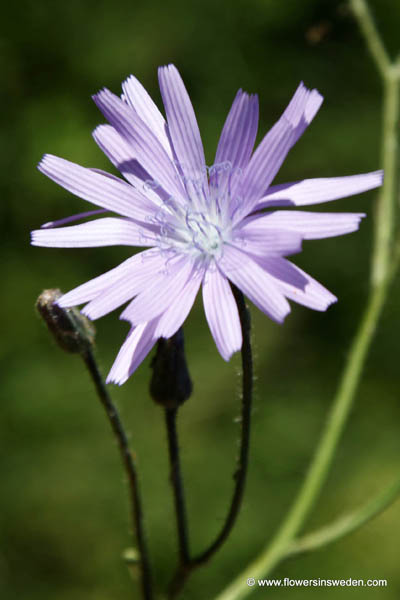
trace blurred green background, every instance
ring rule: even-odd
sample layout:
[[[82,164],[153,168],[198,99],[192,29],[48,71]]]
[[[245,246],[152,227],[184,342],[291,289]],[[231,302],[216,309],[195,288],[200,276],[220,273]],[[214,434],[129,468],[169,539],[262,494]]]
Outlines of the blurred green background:
[[[89,97],[104,85],[119,94],[120,83],[133,72],[160,105],[156,67],[173,61],[180,69],[194,104],[203,137],[208,164],[212,162],[221,127],[238,87],[260,94],[260,139],[281,113],[300,80],[320,90],[326,100],[317,118],[291,153],[278,177],[279,181],[367,172],[380,167],[381,84],[345,2],[316,0],[162,1],[22,1],[3,6],[0,54],[3,99],[1,135],[2,195],[1,394],[0,597],[9,600],[119,600],[138,597],[120,554],[130,543],[128,509],[119,457],[107,423],[80,359],[58,349],[32,308],[42,288],[59,287],[66,291],[110,268],[130,254],[125,248],[74,250],[30,248],[28,232],[44,222],[86,210],[88,206],[39,174],[35,166],[46,151],[85,165],[113,170],[90,136],[102,117]],[[367,293],[375,191],[315,209],[368,212],[359,233],[337,239],[308,242],[295,261],[339,296],[339,302],[322,315],[295,305],[283,328],[252,310],[257,373],[251,463],[243,511],[233,535],[212,562],[192,577],[183,597],[195,600],[212,598],[257,554],[276,529],[296,493],[323,426]],[[210,541],[222,523],[232,487],[231,477],[237,449],[240,383],[238,355],[228,365],[218,356],[198,300],[185,326],[188,359],[195,386],[193,397],[181,411],[180,431],[193,549],[199,551]],[[306,528],[314,528],[357,506],[398,475],[400,462],[399,345],[399,285],[395,283],[369,358],[357,400],[327,483]],[[175,564],[176,550],[162,413],[148,398],[149,359],[125,385],[111,390],[127,423],[138,458],[157,588],[163,588]],[[307,578],[388,578],[388,588],[366,591],[377,598],[398,599],[400,592],[400,507],[398,503],[357,533],[317,553],[288,561],[277,568],[276,577]],[[114,313],[97,323],[97,354],[104,374],[108,371],[128,328]],[[390,51],[399,52],[400,3],[395,0],[375,0],[371,4]],[[253,598],[308,598],[310,589],[257,590]],[[365,589],[323,589],[324,597],[365,598]]]

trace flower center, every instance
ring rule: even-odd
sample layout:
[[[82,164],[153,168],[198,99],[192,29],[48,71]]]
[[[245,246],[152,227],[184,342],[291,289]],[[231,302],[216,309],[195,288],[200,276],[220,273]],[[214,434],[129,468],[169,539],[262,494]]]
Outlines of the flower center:
[[[188,251],[196,251],[200,253],[215,257],[221,256],[222,246],[224,242],[222,229],[216,224],[209,220],[205,214],[198,212],[189,212],[186,216],[186,230],[183,237],[187,244]]]
[[[231,206],[230,187],[232,176],[238,177],[239,173],[233,169],[229,162],[215,165],[209,169],[209,187],[205,193],[202,186],[204,182],[200,179],[185,178],[186,203],[179,201],[171,197],[163,200],[158,212],[152,219],[152,223],[159,227],[157,242],[160,250],[185,253],[196,259],[218,259],[222,256],[224,244],[232,238],[232,221],[229,208]]]

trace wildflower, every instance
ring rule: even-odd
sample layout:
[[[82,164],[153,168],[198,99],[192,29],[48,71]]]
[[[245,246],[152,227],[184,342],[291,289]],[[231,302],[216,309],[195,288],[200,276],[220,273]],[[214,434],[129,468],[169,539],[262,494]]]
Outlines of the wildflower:
[[[57,303],[64,308],[87,303],[81,312],[91,319],[96,319],[130,301],[120,317],[132,325],[106,381],[122,384],[136,369],[160,337],[170,338],[185,321],[201,285],[206,318],[218,350],[225,360],[241,348],[242,338],[238,312],[229,283],[233,282],[261,311],[280,324],[290,311],[289,299],[322,312],[337,299],[319,283],[284,257],[300,252],[303,240],[332,237],[357,230],[363,213],[321,213],[275,209],[284,206],[301,207],[353,195],[379,186],[382,182],[382,171],[346,177],[304,180],[276,186],[271,184],[286,156],[315,116],[322,102],[322,96],[315,90],[310,91],[301,83],[283,114],[253,152],[258,124],[258,97],[238,91],[223,128],[213,166],[207,169],[199,130],[191,102],[177,69],[171,65],[159,68],[159,82],[167,120],[162,115],[142,85],[132,75],[125,81],[121,99],[104,88],[93,99],[110,124],[97,126],[93,138],[127,181],[96,169],[86,168],[54,156],[45,155],[38,167],[42,172],[69,191],[101,208],[47,224],[32,233],[32,243],[39,246],[80,247],[123,245],[149,248],[134,255],[115,268],[65,294]],[[111,211],[119,216],[105,216],[76,225],[59,227],[75,220]]]

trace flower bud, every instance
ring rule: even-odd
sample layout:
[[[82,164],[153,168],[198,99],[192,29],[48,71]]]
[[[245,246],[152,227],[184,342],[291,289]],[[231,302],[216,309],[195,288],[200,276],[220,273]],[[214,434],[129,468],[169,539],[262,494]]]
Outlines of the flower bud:
[[[158,339],[156,353],[151,364],[153,371],[152,377],[150,383],[150,393],[154,401],[168,409],[175,409],[190,397],[193,388],[185,357],[183,331],[181,328],[175,335],[168,339],[162,338]]]
[[[58,344],[63,350],[73,353],[82,353],[94,344],[95,330],[94,326],[85,316],[81,314],[77,308],[62,308],[55,303],[63,295],[59,289],[49,289],[43,291],[38,298],[36,304],[37,309]]]

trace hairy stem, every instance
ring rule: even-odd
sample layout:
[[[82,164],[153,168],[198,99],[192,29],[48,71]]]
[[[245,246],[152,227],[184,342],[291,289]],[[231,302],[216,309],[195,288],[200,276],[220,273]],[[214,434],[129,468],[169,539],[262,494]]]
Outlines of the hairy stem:
[[[130,450],[127,436],[124,429],[117,409],[110,397],[99,370],[91,348],[87,348],[82,354],[83,359],[88,369],[96,389],[99,398],[104,408],[114,434],[117,440],[123,464],[128,481],[131,500],[132,519],[134,524],[136,536],[135,541],[138,547],[140,560],[141,584],[143,596],[144,600],[152,600],[153,596],[150,564],[144,530],[142,508],[138,485],[138,480],[134,460]]]
[[[219,533],[209,547],[197,556],[190,558],[187,542],[186,520],[184,510],[183,495],[181,483],[175,491],[175,500],[178,528],[180,532],[180,564],[169,588],[169,597],[174,598],[179,594],[191,572],[196,568],[204,564],[216,553],[226,540],[233,529],[239,513],[242,502],[246,479],[248,463],[250,435],[253,377],[253,367],[250,334],[250,316],[243,295],[233,284],[232,289],[238,308],[243,340],[241,352],[242,358],[242,398],[240,451],[237,466],[233,477],[235,482],[231,501],[225,521]]]
[[[185,566],[189,561],[189,541],[187,525],[186,508],[185,504],[183,483],[181,473],[180,458],[177,431],[177,408],[165,408],[165,417],[168,440],[169,455],[170,463],[170,479],[174,494],[174,499],[176,520],[178,536],[179,554],[180,565]]]
[[[247,474],[250,437],[253,378],[253,366],[250,336],[250,316],[243,295],[236,287],[232,285],[232,289],[238,308],[243,340],[241,352],[242,358],[242,401],[241,424],[241,437],[240,450],[238,462],[234,477],[235,484],[231,504],[224,525],[214,541],[208,548],[192,560],[192,563],[200,565],[205,562],[218,550],[228,537],[235,523],[241,507]]]

